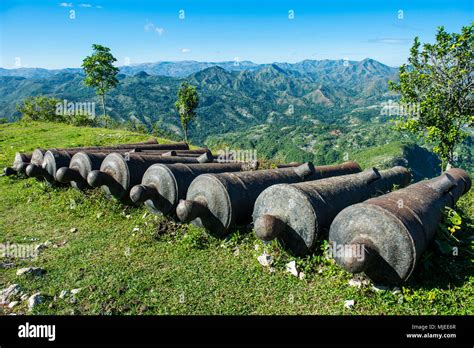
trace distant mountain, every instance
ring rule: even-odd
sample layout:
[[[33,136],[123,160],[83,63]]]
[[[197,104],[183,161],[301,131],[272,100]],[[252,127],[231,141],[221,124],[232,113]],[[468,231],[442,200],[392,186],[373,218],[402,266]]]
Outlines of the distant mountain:
[[[228,68],[214,65],[192,73],[185,78],[156,75],[156,67],[165,67],[168,74],[181,74],[174,70],[181,66],[190,71],[212,63],[184,62],[153,65],[132,75],[121,73],[119,86],[108,94],[108,115],[125,122],[132,116],[137,118],[150,127],[156,122],[169,131],[180,132],[179,120],[174,109],[174,103],[179,85],[184,79],[197,87],[200,97],[197,120],[193,124],[190,131],[194,141],[203,141],[212,134],[245,130],[253,126],[268,123],[288,125],[304,122],[317,123],[329,123],[359,116],[354,111],[376,107],[364,116],[376,114],[381,101],[386,98],[388,80],[396,78],[396,70],[373,60],[366,59],[360,62],[328,61],[305,61],[293,64],[283,63],[256,65],[250,62],[241,62],[239,68],[231,62],[221,63]],[[83,85],[83,74],[72,71],[59,72],[43,77],[26,77],[6,76],[0,77],[0,117],[12,119],[19,117],[15,107],[17,103],[29,96],[42,94],[72,101],[97,101],[94,90]],[[42,69],[36,73],[47,74]]]
[[[334,75],[336,73],[341,73],[345,68],[345,64],[351,66],[359,64],[355,61],[331,60],[306,60],[298,63],[285,63],[259,64],[248,61],[200,62],[196,61],[159,62],[120,66],[120,73],[128,76],[132,76],[142,71],[152,75],[176,77],[184,77],[211,67],[220,67],[228,71],[250,71],[257,70],[263,67],[271,65],[284,71],[298,72],[303,75],[308,74],[316,78],[319,74],[320,78],[326,74]],[[82,73],[82,68],[77,68],[55,69],[50,70],[41,68],[26,68],[8,69],[0,68],[0,76],[13,76],[31,78],[42,78],[64,73]],[[366,59],[364,65],[368,65],[365,69],[371,70],[375,73],[388,74],[395,72],[397,68],[392,68],[371,59]]]

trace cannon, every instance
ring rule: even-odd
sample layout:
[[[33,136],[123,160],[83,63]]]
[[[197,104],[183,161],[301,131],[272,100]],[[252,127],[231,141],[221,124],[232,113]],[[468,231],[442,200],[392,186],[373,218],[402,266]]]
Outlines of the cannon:
[[[220,163],[198,164],[186,164],[182,163],[172,164],[155,164],[148,168],[143,177],[141,184],[133,187],[130,192],[130,198],[135,203],[144,203],[151,212],[158,215],[165,214],[169,214],[175,211],[176,206],[180,199],[185,199],[188,188],[192,181],[201,174],[214,173],[233,172],[245,170],[255,170],[258,166],[258,162],[250,163]]]
[[[103,161],[99,170],[94,170],[89,173],[87,177],[88,184],[92,187],[102,187],[105,193],[107,198],[115,198],[126,201],[129,197],[129,192],[132,187],[141,183],[142,178],[147,169],[154,164],[159,163],[206,163],[214,160],[208,151],[199,157],[187,157],[152,155],[143,156],[139,154],[128,154],[124,155],[119,153],[110,153]]]
[[[67,150],[59,150],[53,149],[46,151],[42,156],[42,150],[37,149],[33,152],[34,162],[32,161],[26,168],[25,172],[29,177],[43,178],[52,183],[56,182],[56,174],[57,170],[63,167],[68,167],[73,155],[79,152],[86,152],[90,153],[99,152],[103,153],[122,152],[122,153],[139,151],[148,149],[147,156],[154,156],[169,151],[168,147],[172,148],[186,148],[188,145],[184,143],[176,143],[174,144],[131,144],[129,148],[128,145],[118,145],[118,148],[112,146],[110,147],[96,147],[74,148]]]
[[[20,173],[24,175],[26,168],[29,164],[31,160],[32,154],[23,153],[17,152],[14,159],[13,163],[11,167],[5,167],[4,170],[4,175],[8,176]]]
[[[144,142],[135,143],[127,144],[119,144],[108,146],[96,146],[80,147],[58,148],[51,148],[48,150],[63,151],[72,151],[77,152],[81,151],[94,152],[99,152],[116,150],[117,151],[121,150],[128,151],[138,151],[142,150],[146,151],[163,150],[188,150],[189,146],[184,143],[164,144],[160,144],[154,139]],[[30,162],[38,166],[41,166],[43,159],[44,155],[47,150],[42,149],[38,148],[33,151],[32,156]]]
[[[262,192],[256,200],[253,215],[254,227],[257,237],[264,241],[278,239],[285,248],[297,255],[304,255],[309,253],[314,249],[316,241],[326,232],[335,216],[343,209],[350,205],[361,202],[376,195],[384,194],[395,186],[407,186],[412,178],[409,172],[405,167],[395,167],[388,170],[379,171],[374,168],[358,173],[299,183],[273,185]]]
[[[399,190],[347,207],[336,216],[330,228],[329,237],[331,248],[331,253],[337,263],[346,270],[353,273],[363,272],[375,282],[394,284],[402,283],[408,280],[412,274],[423,252],[434,238],[445,206],[453,208],[457,200],[471,188],[471,180],[466,172],[460,169],[454,168],[433,179],[422,181]]]
[[[200,227],[204,227],[213,233],[222,236],[234,225],[246,224],[250,222],[254,204],[259,194],[269,186],[281,183],[294,183],[307,180],[313,180],[336,175],[340,175],[360,171],[359,166],[354,162],[333,166],[314,167],[312,163],[308,162],[297,167],[263,170],[251,172],[246,172],[211,174],[204,174],[195,178],[190,185],[185,200],[181,200],[176,209],[176,216],[183,222],[191,222]]]
[[[60,183],[66,184],[69,183],[76,189],[83,190],[91,188],[87,182],[87,177],[90,172],[96,170],[100,170],[100,167],[103,161],[111,152],[78,152],[71,157],[69,167],[62,167],[57,170],[55,179]],[[188,150],[191,152],[183,151],[176,152],[173,150],[173,156],[188,157],[198,157],[209,152],[207,149],[201,149],[199,150]],[[157,155],[165,156],[169,151],[164,150],[155,150],[151,152],[148,151],[143,153],[139,152],[140,155],[156,156]]]

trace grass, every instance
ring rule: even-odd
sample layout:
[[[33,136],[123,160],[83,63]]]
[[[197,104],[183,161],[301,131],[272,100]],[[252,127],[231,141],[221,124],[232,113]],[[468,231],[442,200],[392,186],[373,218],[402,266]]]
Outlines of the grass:
[[[0,289],[17,282],[28,295],[40,291],[46,300],[34,309],[33,314],[473,314],[474,284],[472,261],[464,245],[458,257],[440,253],[434,245],[413,280],[401,289],[401,294],[388,291],[374,291],[369,284],[358,288],[347,286],[352,277],[318,253],[310,257],[296,259],[273,244],[263,246],[246,227],[235,231],[225,240],[215,238],[200,229],[151,215],[142,207],[128,207],[113,201],[107,201],[98,189],[84,194],[69,188],[54,188],[35,180],[12,177],[0,177],[0,243],[35,245],[48,241],[52,244],[33,259],[2,259],[3,263],[14,263],[12,268],[0,269]],[[16,151],[29,151],[38,146],[51,147],[142,141],[149,137],[122,131],[74,127],[54,124],[33,123],[28,125],[14,124],[0,125],[0,166],[10,165]],[[473,197],[472,192],[461,200],[458,208],[463,218],[462,230],[463,240],[473,235],[472,207]],[[16,277],[16,269],[29,266],[42,267],[47,273],[41,277]],[[265,247],[275,258],[273,273],[256,262]],[[307,275],[301,280],[285,272],[285,263],[295,259],[299,268]],[[0,312],[28,313],[24,300],[12,309],[0,307]],[[78,294],[59,299],[60,291],[82,288]],[[351,309],[344,308],[344,300],[355,299],[355,306]],[[429,267],[437,267],[433,272]]]

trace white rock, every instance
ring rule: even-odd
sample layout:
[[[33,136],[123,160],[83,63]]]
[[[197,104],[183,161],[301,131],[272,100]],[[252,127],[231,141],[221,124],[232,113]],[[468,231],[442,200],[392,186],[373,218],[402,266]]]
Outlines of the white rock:
[[[66,295],[67,296],[69,292],[68,290],[62,290],[59,296],[59,298],[63,299],[63,297],[64,299]]]
[[[273,259],[270,255],[265,252],[262,255],[258,256],[258,258],[257,259],[262,266],[267,267],[271,265],[273,263]]]
[[[18,276],[27,275],[40,276],[46,272],[44,269],[36,267],[25,267],[27,268],[22,268],[17,270],[16,275]]]
[[[303,272],[299,272],[299,275],[298,276],[300,280],[303,280],[305,278],[305,274]]]
[[[348,283],[350,285],[348,286],[360,288],[362,286],[362,282],[360,280],[354,279],[350,279]]]
[[[254,248],[257,252],[260,248],[258,244],[257,243],[255,246],[254,244]]]
[[[271,267],[270,266],[269,271],[270,273],[274,273],[275,272],[275,268]]]
[[[286,271],[297,277],[298,277],[298,273],[299,273],[297,269],[296,268],[296,262],[294,261],[292,261],[286,264]]]
[[[21,287],[17,284],[13,284],[8,287],[4,289],[0,290],[0,305],[7,305],[14,298],[19,294]]]
[[[76,233],[77,232],[77,228],[75,227],[74,227],[70,229],[71,234],[72,233]]]
[[[10,309],[17,305],[19,302],[20,301],[13,301],[9,303],[8,308],[10,308]]]
[[[81,290],[81,288],[75,288],[77,289],[72,289],[71,292],[71,294],[75,295],[76,294],[80,292]]]
[[[137,227],[135,227],[135,229],[134,227],[132,231],[135,232],[139,231],[140,229]]]
[[[349,308],[349,309],[353,307],[355,303],[355,301],[353,300],[348,300],[344,301],[344,306],[345,308]]]
[[[28,298],[28,307],[30,311],[37,305],[43,302],[43,297],[39,292],[32,295]]]
[[[25,294],[20,297],[21,301],[25,301],[28,297],[28,296],[29,295]]]

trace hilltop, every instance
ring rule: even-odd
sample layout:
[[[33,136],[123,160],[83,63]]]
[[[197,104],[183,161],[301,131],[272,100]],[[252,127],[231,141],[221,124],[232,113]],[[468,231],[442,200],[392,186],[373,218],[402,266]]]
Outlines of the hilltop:
[[[21,179],[14,177],[0,177],[0,184],[0,238],[2,243],[15,243],[23,245],[47,244],[35,259],[2,259],[1,289],[17,282],[26,295],[40,291],[46,300],[34,309],[33,314],[284,314],[403,314],[407,315],[426,314],[471,314],[474,303],[472,265],[463,257],[455,258],[441,254],[434,244],[424,256],[422,266],[408,284],[397,290],[373,289],[370,283],[359,288],[348,286],[350,276],[323,256],[319,250],[312,257],[296,258],[279,249],[277,245],[264,246],[254,235],[250,227],[240,227],[225,239],[218,239],[195,227],[175,223],[165,218],[152,216],[142,207],[132,207],[106,200],[99,190],[83,193],[70,188],[54,188],[33,179]],[[32,122],[0,125],[0,166],[10,165],[15,151],[30,151],[37,146],[52,147],[107,144],[145,140],[150,136],[125,131]],[[461,235],[473,235],[472,191],[457,204],[463,220]],[[256,259],[265,248],[270,248],[275,257],[273,273],[261,266]],[[30,266],[41,267],[47,271],[42,277],[16,276],[16,269]],[[285,263],[296,259],[297,267],[307,275],[301,280],[285,272]],[[12,309],[0,306],[0,313],[26,313],[26,303],[22,302]],[[77,294],[59,298],[61,291],[79,289]],[[356,300],[353,309],[344,308],[346,299]]]

